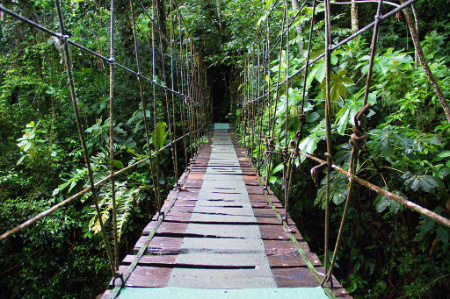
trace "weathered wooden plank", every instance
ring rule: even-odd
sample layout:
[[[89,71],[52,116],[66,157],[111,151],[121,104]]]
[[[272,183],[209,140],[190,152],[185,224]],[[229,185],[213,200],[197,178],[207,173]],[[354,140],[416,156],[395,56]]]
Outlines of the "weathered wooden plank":
[[[161,249],[163,250],[167,249],[172,252],[175,251],[180,248],[183,241],[183,238],[175,237],[167,237],[155,236],[149,244],[147,248],[148,248],[148,251],[152,252],[155,250],[157,251]],[[134,252],[138,252],[139,250],[143,245],[147,238],[146,236],[143,236],[139,238],[139,239],[136,243],[133,249]]]
[[[278,254],[268,255],[268,257],[269,263],[271,268],[294,267],[306,267],[307,265],[305,261],[303,260],[298,252],[293,252],[289,254]]]
[[[269,254],[289,254],[297,251],[296,245],[292,242],[291,241],[279,240],[264,240],[264,244],[266,249],[266,253]],[[309,246],[306,242],[298,242],[303,251],[308,252],[310,251]]]
[[[289,236],[281,225],[265,225],[259,227],[260,229],[261,236],[263,240],[285,240],[289,241],[291,240]],[[298,231],[291,231],[292,234],[296,237],[298,241],[302,240],[302,237]]]
[[[138,265],[143,266],[155,266],[174,265],[177,256],[175,255],[143,255],[139,261]],[[122,260],[122,264],[131,264],[138,257],[135,255],[130,255],[132,254],[128,255]]]
[[[177,234],[181,234],[185,233],[188,223],[183,223],[165,222],[163,221],[161,225],[159,227],[156,233],[158,234],[171,233]],[[153,228],[154,226],[150,222],[144,229],[142,234],[144,235],[148,235]]]
[[[255,221],[249,218],[248,220],[243,220],[245,221],[240,220],[238,221],[230,217],[227,220],[224,216],[220,217],[216,217],[219,219],[209,219],[192,221],[189,219],[184,218],[186,217],[174,216],[170,214],[166,216],[164,221],[172,222],[191,223],[189,222],[196,223],[215,223],[222,224],[220,223],[231,224],[258,224],[262,225],[271,224],[278,224],[281,222],[277,219],[273,218],[262,218],[258,219]]]
[[[167,287],[169,279],[172,268],[164,267],[155,267],[137,266],[132,273],[127,281],[125,285],[128,287]],[[126,273],[128,266],[119,266],[119,272]]]
[[[283,267],[281,268],[272,268],[272,272],[278,287],[318,287],[318,282],[311,272],[307,267],[299,267],[289,268]]]

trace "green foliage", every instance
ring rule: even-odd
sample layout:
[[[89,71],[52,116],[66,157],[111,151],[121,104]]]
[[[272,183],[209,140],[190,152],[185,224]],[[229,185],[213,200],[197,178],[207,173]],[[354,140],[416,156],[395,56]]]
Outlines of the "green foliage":
[[[420,65],[415,65],[414,50],[407,46],[406,28],[403,22],[393,21],[383,24],[375,57],[372,77],[367,99],[370,105],[363,122],[368,152],[360,152],[356,170],[359,177],[447,217],[448,211],[449,162],[450,152],[449,125],[441,106]],[[373,192],[354,183],[350,206],[335,272],[342,283],[355,297],[379,298],[410,297],[445,297],[444,291],[448,286],[449,257],[448,248],[448,229],[410,211],[395,201]],[[349,141],[356,113],[362,109],[370,55],[369,34],[362,34],[331,53],[330,97],[332,104],[332,153],[334,164],[348,170],[351,148]],[[311,177],[310,168],[318,165],[300,155],[293,172],[290,213],[315,251],[323,255],[323,209],[325,205],[326,182],[325,167],[318,169],[317,184]],[[328,150],[325,142],[325,60],[321,59],[311,66],[306,82],[304,113],[306,118],[299,150],[322,158]],[[275,110],[275,92],[271,93],[270,107],[276,114],[274,133],[275,143],[283,146],[287,134],[288,140],[294,140],[298,128],[297,109],[301,102],[303,79],[302,74],[290,78],[288,92],[283,84],[278,90],[278,103]],[[447,97],[450,93],[448,81],[448,45],[443,41],[448,39],[448,28],[439,23],[440,31],[421,32],[424,38],[421,43],[433,73]],[[333,171],[330,180],[331,224],[331,244],[335,240],[342,214],[343,204],[348,194],[348,179]],[[270,64],[271,76],[259,81],[265,83],[265,89],[276,86],[279,76],[281,81],[286,77],[287,55],[282,46],[276,50]],[[272,155],[271,189],[282,199],[285,187],[281,183],[283,164],[278,155]],[[316,57],[323,52],[323,20],[319,12],[314,28],[311,56]],[[304,66],[304,58],[299,58],[296,32],[291,31],[290,74]],[[338,41],[349,34],[346,28],[336,28],[336,24],[348,25],[342,16],[338,16],[333,24],[332,36]],[[297,23],[303,25],[303,40],[308,37],[306,22],[312,13],[308,9]],[[267,136],[269,111],[266,106],[263,115],[262,135]],[[241,126],[242,144],[251,144],[251,139]],[[267,17],[266,12],[258,21],[258,26],[263,25]],[[281,21],[281,16],[273,13],[271,17]],[[261,165],[261,174],[266,175],[265,165]],[[366,12],[372,18],[374,12],[368,8]],[[274,31],[280,34],[282,28],[275,28]],[[287,117],[288,131],[284,131]],[[257,160],[257,151],[252,155]],[[289,92],[289,106],[286,100]]]
[[[89,179],[71,102],[62,45],[59,40],[3,14],[0,26],[0,164],[0,226],[3,232],[21,223],[89,186]],[[104,291],[110,277],[107,259],[90,191],[80,198],[2,243],[0,247],[0,262],[3,268],[0,278],[0,289],[7,289],[12,298],[91,298]],[[168,128],[163,120],[165,113],[162,101],[164,90],[158,89],[152,97],[157,99],[156,116],[152,113],[153,101],[140,108],[139,88],[135,78],[116,68],[115,75],[113,140],[114,156],[113,164],[116,171],[146,157],[154,150],[165,146],[168,141]],[[95,182],[110,174],[109,145],[109,67],[100,59],[71,46],[71,58],[81,122],[85,135]],[[128,245],[136,242],[137,231],[141,230],[155,211],[154,188],[148,163],[156,163],[154,159],[116,176],[117,223],[120,242],[119,250],[122,258],[127,253]],[[109,56],[109,4],[99,1],[70,1],[61,3],[67,32],[72,40],[104,56]],[[133,70],[135,63],[135,56],[129,20],[129,3],[124,8],[118,3],[116,12],[115,41],[115,59]],[[56,32],[60,31],[53,0],[3,2],[9,8]],[[97,188],[100,206],[108,235],[112,230],[111,182],[107,182]],[[139,9],[136,13],[139,35],[140,55],[148,57],[151,52],[151,31],[148,18]],[[159,154],[162,175],[159,184],[174,181],[172,161],[168,150]],[[147,148],[142,108],[145,110],[151,141],[151,151]],[[151,59],[142,59],[140,67],[147,72],[152,69]],[[148,98],[151,85],[143,82],[144,96]],[[181,135],[181,123],[177,123],[177,136]],[[178,112],[181,104],[177,99],[174,106]],[[166,188],[161,188],[161,197],[166,195]],[[153,124],[155,118],[158,124],[154,131]]]

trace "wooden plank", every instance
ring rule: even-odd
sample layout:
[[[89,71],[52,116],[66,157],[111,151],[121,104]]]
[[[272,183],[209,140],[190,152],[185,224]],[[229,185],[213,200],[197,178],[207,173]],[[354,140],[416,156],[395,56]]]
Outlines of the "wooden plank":
[[[284,267],[280,268],[273,268],[272,271],[273,274],[278,287],[318,287],[318,282],[316,278],[315,278],[307,267],[299,267],[289,268]]]
[[[192,221],[189,219],[184,218],[186,217],[174,216],[170,214],[166,216],[164,221],[173,222],[188,223],[192,222],[193,223],[212,223],[239,224],[257,224],[261,225],[272,224],[278,224],[280,223],[278,219],[272,218],[263,218],[257,219],[257,221],[250,220],[246,221],[236,221],[232,219],[226,220],[228,219],[210,220],[200,220]]]
[[[255,264],[250,261],[242,261],[239,263],[233,264],[233,260],[231,263],[223,263],[223,261],[216,262],[210,259],[206,262],[200,258],[198,259],[198,263],[183,263],[177,262],[177,255],[144,255],[140,260],[138,264],[139,266],[156,267],[167,267],[190,268],[213,269],[255,269]],[[136,259],[136,255],[127,255],[122,262],[124,264],[130,264]]]
[[[166,249],[170,252],[176,252],[181,246],[183,239],[184,238],[174,237],[167,237],[155,236],[149,244],[148,247],[148,251],[151,252],[162,250],[166,250]],[[134,252],[138,252],[148,237],[142,235],[136,243],[133,249]]]
[[[259,227],[260,229],[261,236],[263,240],[284,240],[289,241],[291,240],[289,236],[281,225],[265,225]],[[293,232],[291,231],[297,239],[298,241],[302,240],[302,237],[298,231]]]
[[[289,254],[293,252],[297,252],[297,249],[294,243],[290,241],[278,240],[264,240],[264,244],[266,249],[266,253],[269,254]],[[308,252],[310,251],[309,246],[306,242],[299,242],[299,244],[303,251]]]
[[[307,265],[305,261],[303,260],[298,252],[293,252],[289,254],[275,254],[267,256],[271,268],[296,267],[306,267]]]
[[[168,282],[173,268],[163,267],[153,267],[137,266],[132,273],[127,281],[125,285],[128,287],[164,287],[168,286]],[[128,266],[120,266],[118,271],[123,273],[127,271]],[[119,278],[115,280],[120,280]]]
[[[138,264],[138,265],[145,266],[167,265],[174,265],[176,260],[177,255],[144,255],[146,256],[142,256]],[[138,257],[135,255],[130,255],[132,254],[128,255],[123,259],[122,264],[130,264]]]
[[[187,229],[188,223],[181,223],[165,222],[163,221],[161,225],[159,227],[156,233],[158,234],[162,234],[170,232],[172,233],[181,234],[185,233],[186,229]],[[154,226],[150,224],[152,223],[151,221],[144,229],[142,234],[144,235],[148,235]]]

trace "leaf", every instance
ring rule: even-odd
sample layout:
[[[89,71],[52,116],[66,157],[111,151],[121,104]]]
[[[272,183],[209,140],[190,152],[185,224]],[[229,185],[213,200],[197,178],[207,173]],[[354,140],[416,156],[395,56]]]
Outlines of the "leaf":
[[[311,112],[313,113],[308,113],[306,117],[306,121],[311,123],[314,122],[320,118],[320,117],[319,113],[315,112]]]
[[[277,180],[277,178],[275,177],[270,177],[269,181],[271,185],[272,184],[275,184]]]
[[[422,229],[424,232],[428,232],[434,227],[435,223],[435,221],[431,219],[427,219],[423,225],[422,224]]]
[[[325,62],[323,62],[317,66],[316,69],[315,77],[318,82],[323,82],[324,79],[326,74],[326,66]]]
[[[154,130],[152,138],[154,144],[156,148],[160,148],[163,146],[165,139],[164,137],[166,132],[165,133],[165,129],[167,125],[165,122],[158,122]]]
[[[441,226],[440,225],[437,229],[437,234],[441,240],[444,244],[448,244],[448,230],[445,228]]]
[[[401,205],[397,202],[380,194],[376,197],[375,203],[376,209],[378,213],[381,213],[387,209],[389,209],[390,214],[391,213],[396,213],[401,209]],[[400,196],[405,197],[400,191],[392,191],[392,193],[393,193]],[[384,189],[387,190],[386,186]]]
[[[115,160],[114,158],[113,162],[114,168],[119,169],[125,168],[124,167],[123,163],[119,160]]]
[[[55,188],[53,192],[52,191],[52,196],[56,196],[59,192],[60,194],[60,188]]]
[[[338,131],[340,135],[344,135],[349,119],[348,115],[349,117],[350,110],[345,107],[344,107],[339,111],[338,115],[342,113],[341,112],[341,111],[345,111],[344,112],[340,118],[338,120]],[[340,116],[337,116],[337,117],[338,118]]]
[[[26,155],[23,155],[18,161],[16,164],[16,165],[20,165],[23,161],[25,159]]]
[[[282,170],[283,170],[284,164],[282,163],[278,165],[272,170],[272,175],[277,173]]]
[[[446,151],[439,153],[437,156],[437,158],[445,158],[450,157],[450,151]]]

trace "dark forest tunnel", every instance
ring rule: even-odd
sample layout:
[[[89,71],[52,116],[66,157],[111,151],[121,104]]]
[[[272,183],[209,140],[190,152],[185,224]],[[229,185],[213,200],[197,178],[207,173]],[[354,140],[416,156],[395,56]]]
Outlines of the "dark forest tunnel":
[[[213,122],[228,122],[225,117],[230,111],[230,82],[232,71],[232,67],[224,65],[218,65],[209,67],[207,72],[209,89],[213,100]]]

